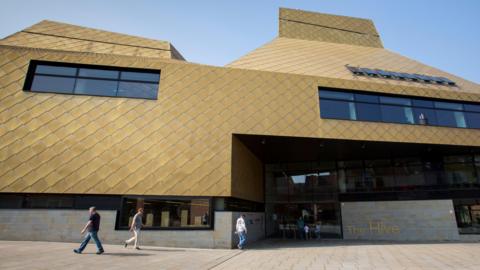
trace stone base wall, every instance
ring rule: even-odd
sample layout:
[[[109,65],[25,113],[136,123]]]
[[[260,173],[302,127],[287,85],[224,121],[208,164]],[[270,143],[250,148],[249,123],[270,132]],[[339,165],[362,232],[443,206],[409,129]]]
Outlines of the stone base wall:
[[[387,201],[365,202],[341,202],[343,233],[344,239],[381,240],[408,241],[431,241],[460,240],[454,212],[453,204],[451,200],[419,200],[415,201]]]
[[[82,210],[18,209],[12,210],[0,209],[0,240],[9,240],[46,241],[79,242],[83,239],[80,231],[88,220],[88,211]],[[233,248],[236,243],[236,237],[233,233],[235,221],[239,214],[234,212],[215,212],[214,219],[214,230],[143,230],[140,239],[140,245],[203,248]],[[127,239],[131,237],[131,232],[124,230],[115,230],[116,211],[103,211],[99,211],[101,222],[99,237],[103,243],[112,244],[121,244]],[[254,241],[264,237],[264,218],[263,213],[246,213],[248,220],[252,219],[252,224],[248,225],[249,231],[249,241]]]

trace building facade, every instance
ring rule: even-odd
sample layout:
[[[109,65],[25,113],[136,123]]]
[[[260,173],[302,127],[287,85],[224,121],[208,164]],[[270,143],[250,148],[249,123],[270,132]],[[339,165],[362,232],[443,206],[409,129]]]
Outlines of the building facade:
[[[231,248],[235,243],[234,226],[239,213],[246,213],[251,241],[267,237],[298,238],[296,226],[299,217],[312,228],[319,224],[322,238],[382,240],[459,240],[480,238],[480,85],[410,59],[385,49],[373,23],[369,20],[280,8],[278,37],[225,67],[216,67],[190,63],[169,43],[49,21],[45,21],[0,40],[0,239],[20,240],[79,241],[78,230],[85,221],[86,208],[94,204],[102,215],[101,236],[108,243],[119,243],[129,235],[127,228],[137,207],[145,208],[143,243],[154,245]]]

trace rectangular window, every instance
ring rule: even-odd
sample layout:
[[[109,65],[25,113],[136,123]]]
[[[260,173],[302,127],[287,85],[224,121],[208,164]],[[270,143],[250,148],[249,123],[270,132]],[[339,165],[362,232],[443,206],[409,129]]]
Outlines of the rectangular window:
[[[460,234],[480,234],[480,199],[459,199],[457,200],[453,200],[454,205],[455,209],[455,214],[458,228]]]
[[[334,99],[345,100],[349,100],[349,101],[354,99],[352,93],[336,91],[322,90],[318,92],[321,99]]]
[[[157,99],[160,76],[160,70],[153,70],[97,66],[49,62],[32,61],[30,65],[24,88],[25,91],[85,95],[119,97],[150,99]]]
[[[137,198],[124,198],[119,220],[119,228],[124,229],[128,228],[131,224],[134,216],[138,208],[144,208],[143,221],[144,229],[195,229],[202,228],[207,229],[211,228],[212,221],[211,208],[211,199],[207,198],[181,199],[177,198],[173,199],[155,198],[149,198],[139,197]]]
[[[324,118],[342,119],[351,120],[356,120],[357,118],[356,116],[355,105],[353,102],[349,102],[337,100],[321,100],[320,103],[321,113],[321,117]]]
[[[374,122],[382,121],[381,116],[380,107],[381,106],[377,104],[363,103],[358,103],[356,104],[357,114],[358,120],[365,121],[376,121]]]
[[[436,111],[436,115],[437,121],[439,126],[456,127],[466,128],[466,123],[465,118],[463,112],[459,111],[443,110],[438,110]]]
[[[480,129],[480,113],[466,112],[465,111],[465,115],[468,125],[469,128],[475,128]]]
[[[469,128],[480,129],[480,104],[453,102],[403,97],[395,97],[391,95],[379,95],[374,93],[349,91],[337,91],[330,88],[319,89],[320,105],[320,112],[321,118],[352,120],[393,123],[425,125],[461,128]]]
[[[382,120],[386,122],[395,123],[399,123],[412,124],[414,123],[414,119],[412,109],[411,107],[406,107],[391,105],[381,105]]]
[[[428,125],[438,125],[436,118],[435,110],[426,108],[415,107],[413,109],[415,124]]]

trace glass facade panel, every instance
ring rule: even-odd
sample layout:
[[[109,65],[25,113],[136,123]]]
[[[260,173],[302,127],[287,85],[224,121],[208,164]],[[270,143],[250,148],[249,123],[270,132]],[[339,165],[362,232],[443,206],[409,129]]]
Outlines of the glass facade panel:
[[[158,89],[158,84],[149,83],[127,82],[123,82],[123,81],[119,83],[118,92],[118,96],[127,97],[139,98],[152,99],[157,99]]]
[[[36,68],[35,73],[40,74],[58,75],[67,76],[75,76],[77,71],[77,68],[70,67],[56,66],[41,65],[37,65]]]
[[[480,234],[480,199],[458,199],[453,201],[454,202],[455,214],[458,228],[460,234]]]
[[[436,112],[436,116],[438,125],[442,126],[453,127],[459,127],[464,128],[466,127],[466,123],[465,118],[463,112],[458,111],[442,110],[437,110]]]
[[[356,106],[357,120],[366,121],[382,121],[381,116],[380,107],[381,106],[377,104],[361,103],[357,103]]]
[[[463,110],[463,108],[462,104],[458,103],[444,102],[440,102],[436,101],[435,103],[435,107],[438,108],[442,109],[459,110],[459,111]]]
[[[75,94],[95,95],[102,96],[116,96],[117,86],[118,82],[116,81],[105,80],[87,79],[78,79],[76,83],[75,90]]]
[[[37,73],[29,71],[25,85],[25,91],[60,93],[101,96],[122,97],[150,99],[157,99],[160,74],[160,71],[126,71],[122,67],[115,71],[112,67],[96,68],[92,68],[79,64],[64,64],[32,61],[31,66]]]
[[[466,104],[464,104],[464,107],[465,111],[478,112],[480,112],[480,105]]]
[[[127,228],[131,225],[133,218],[138,208],[144,208],[143,221],[144,229],[166,228],[164,229],[173,228],[187,229],[190,228],[211,228],[211,220],[210,199],[205,199],[201,198],[195,199],[164,199],[142,198],[125,198],[123,202],[122,209],[120,216],[120,228]]]
[[[320,110],[322,118],[354,120],[377,122],[379,121],[391,123],[442,126],[460,128],[469,128],[480,129],[480,104],[437,101],[424,99],[396,97],[371,94],[352,93],[343,91],[325,90],[319,90],[320,102],[321,106]],[[338,103],[341,98],[344,103]]]
[[[48,76],[36,75],[32,83],[30,90],[34,92],[46,92],[61,93],[65,93],[72,94],[75,82],[75,79],[71,78],[63,77],[56,77]]]
[[[80,68],[79,71],[79,76],[81,77],[100,78],[114,79],[118,79],[119,73],[118,71],[108,70],[96,69],[84,68]]]
[[[351,120],[355,120],[357,119],[356,115],[355,106],[353,102],[338,101],[332,100],[320,100],[321,113],[321,117],[324,118],[342,119]]]
[[[448,156],[444,158],[444,164],[445,178],[446,184],[450,186],[463,187],[473,186],[477,184],[477,178],[474,166],[473,165],[473,156]]]
[[[401,105],[410,106],[411,104],[411,100],[407,98],[388,97],[384,96],[380,96],[380,103],[385,104]]]
[[[412,99],[412,105],[416,107],[423,107],[430,108],[434,108],[434,106],[433,101],[424,100],[416,99]]]
[[[395,187],[394,171],[392,166],[390,160],[365,160],[365,182],[369,183],[372,190],[380,190],[391,189]]]
[[[379,97],[375,95],[361,94],[354,94],[355,100],[355,101],[360,102],[377,103],[379,103]]]
[[[431,109],[414,107],[413,109],[415,124],[428,125],[438,125],[436,118],[436,115],[435,110]]]
[[[320,98],[332,99],[336,99],[352,101],[354,100],[353,93],[334,91],[324,90],[320,90],[319,93]]]
[[[158,82],[160,78],[160,74],[151,73],[135,72],[130,72],[124,71],[122,72],[121,73],[121,80],[143,81],[148,82]]]
[[[381,105],[382,120],[386,122],[397,123],[414,124],[414,119],[412,109],[409,107],[394,106],[388,105]]]
[[[480,113],[467,112],[463,113],[465,114],[466,120],[469,128],[476,128],[480,129]]]
[[[402,190],[406,190],[413,189],[419,186],[424,186],[426,185],[424,176],[423,172],[423,168],[421,160],[417,158],[403,158],[399,159],[394,159],[394,172],[396,183],[395,188]]]

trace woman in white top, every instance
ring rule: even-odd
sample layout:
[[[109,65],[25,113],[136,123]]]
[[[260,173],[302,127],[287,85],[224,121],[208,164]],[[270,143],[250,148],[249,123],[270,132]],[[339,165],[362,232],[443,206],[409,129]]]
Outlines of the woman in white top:
[[[236,232],[234,233],[238,234],[239,238],[239,244],[236,246],[240,249],[243,249],[245,245],[246,239],[247,230],[245,222],[245,215],[243,214],[237,219],[236,226]]]

